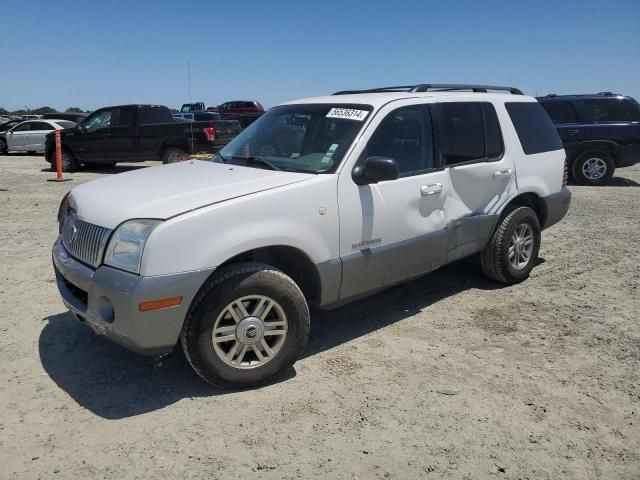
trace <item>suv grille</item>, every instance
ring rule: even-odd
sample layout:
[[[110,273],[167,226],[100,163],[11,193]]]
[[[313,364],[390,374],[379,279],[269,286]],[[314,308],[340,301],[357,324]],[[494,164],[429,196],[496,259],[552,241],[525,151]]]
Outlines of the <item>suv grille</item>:
[[[566,158],[565,157],[564,166],[563,179],[562,186],[565,187],[568,185],[569,173],[568,163],[568,159]]]
[[[110,234],[111,230],[83,221],[78,219],[73,209],[68,209],[65,215],[61,230],[62,243],[71,255],[81,261],[97,268],[101,262],[103,253]]]

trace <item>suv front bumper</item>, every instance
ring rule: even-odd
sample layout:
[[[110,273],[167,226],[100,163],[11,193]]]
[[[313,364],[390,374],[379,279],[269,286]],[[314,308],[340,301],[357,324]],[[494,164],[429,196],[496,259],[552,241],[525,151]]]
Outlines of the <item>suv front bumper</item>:
[[[81,320],[85,321],[97,334],[104,335],[125,348],[146,355],[157,355],[171,351],[177,342],[189,307],[194,297],[213,270],[205,270],[161,276],[147,277],[136,275],[103,265],[94,270],[73,258],[67,251],[58,239],[54,244],[52,255],[57,285],[65,305]],[[177,306],[142,312],[138,309],[141,302],[175,297],[182,296],[182,303]]]

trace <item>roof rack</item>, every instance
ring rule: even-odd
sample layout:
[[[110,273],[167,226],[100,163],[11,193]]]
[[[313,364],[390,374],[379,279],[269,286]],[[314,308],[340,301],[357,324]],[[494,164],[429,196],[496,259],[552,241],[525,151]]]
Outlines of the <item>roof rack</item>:
[[[332,95],[341,95],[363,93],[403,92],[409,92],[448,91],[470,90],[474,92],[485,93],[489,90],[500,91],[507,91],[512,94],[519,95],[523,95],[522,91],[513,87],[494,86],[486,85],[460,84],[419,84],[417,85],[385,87],[361,90],[347,90],[336,92]]]

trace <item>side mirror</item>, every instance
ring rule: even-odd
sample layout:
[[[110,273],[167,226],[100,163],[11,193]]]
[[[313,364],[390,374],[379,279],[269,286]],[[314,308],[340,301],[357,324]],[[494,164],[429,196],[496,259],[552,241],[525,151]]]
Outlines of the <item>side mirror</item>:
[[[394,159],[387,157],[373,156],[367,158],[363,165],[356,166],[353,170],[352,177],[355,183],[359,185],[363,185],[375,183],[388,180],[396,180],[399,176],[399,169],[397,163]]]

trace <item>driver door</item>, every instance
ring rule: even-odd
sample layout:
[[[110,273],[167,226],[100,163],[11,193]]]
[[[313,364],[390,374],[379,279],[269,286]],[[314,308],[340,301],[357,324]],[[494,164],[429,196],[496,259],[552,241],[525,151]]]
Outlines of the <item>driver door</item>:
[[[344,300],[418,276],[434,269],[446,262],[447,252],[443,210],[448,188],[448,174],[435,168],[431,116],[427,106],[411,104],[400,108],[396,104],[384,108],[377,116],[377,125],[371,124],[368,130],[375,129],[358,157],[357,165],[368,157],[379,156],[395,159],[401,176],[395,180],[366,185],[356,185],[351,176],[352,166],[340,174],[338,193],[340,210],[340,256],[344,267],[339,300]]]
[[[18,125],[8,132],[6,136],[8,149],[10,151],[27,151],[30,139],[32,122],[24,122]]]
[[[78,133],[76,139],[76,148],[74,153],[83,161],[91,161],[109,156],[109,141],[111,137],[112,115],[114,109],[103,109],[95,112],[88,117],[81,125],[81,129]]]

